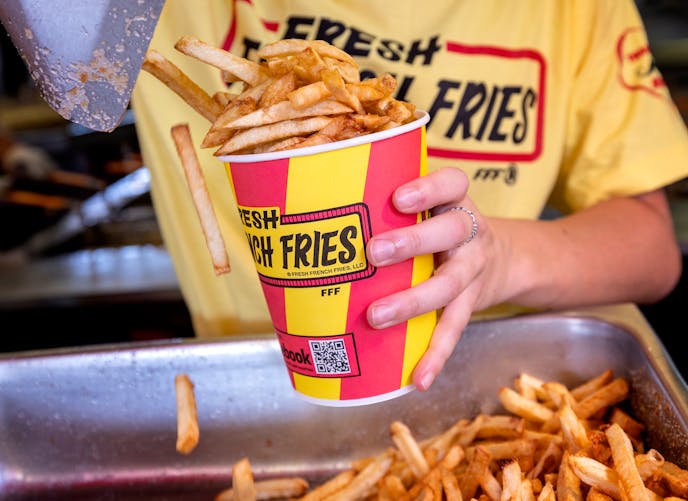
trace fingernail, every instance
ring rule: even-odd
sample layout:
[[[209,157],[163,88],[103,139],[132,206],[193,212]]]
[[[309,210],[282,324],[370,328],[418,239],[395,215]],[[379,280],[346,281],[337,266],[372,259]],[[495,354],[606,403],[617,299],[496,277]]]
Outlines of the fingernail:
[[[376,263],[380,263],[385,261],[391,258],[394,254],[395,250],[395,246],[393,242],[386,240],[373,240],[369,250],[370,256]]]
[[[395,199],[397,207],[402,208],[410,208],[416,205],[420,198],[420,194],[418,190],[411,188],[400,188],[396,193]]]
[[[372,323],[377,327],[383,327],[389,322],[393,320],[396,313],[396,311],[394,307],[390,305],[380,305],[372,307],[371,314]]]
[[[419,383],[419,388],[417,388],[421,391],[424,391],[428,389],[432,384],[435,378],[433,374],[431,372],[427,372],[421,376]]]

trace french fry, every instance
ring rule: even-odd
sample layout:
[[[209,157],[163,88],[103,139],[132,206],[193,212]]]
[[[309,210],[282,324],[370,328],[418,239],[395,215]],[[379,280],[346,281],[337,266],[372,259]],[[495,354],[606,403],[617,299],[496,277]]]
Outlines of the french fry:
[[[441,468],[440,472],[441,474],[441,481],[442,487],[446,501],[463,501],[460,489],[456,476],[445,468]]]
[[[556,501],[556,497],[555,494],[554,489],[551,482],[546,482],[539,494],[536,501]]]
[[[222,128],[229,129],[240,129],[263,126],[283,121],[309,117],[333,115],[349,113],[353,110],[346,105],[334,100],[328,99],[319,102],[307,107],[298,109],[293,107],[290,101],[282,101],[267,107],[260,108],[255,111],[239,116],[233,120],[225,124]]]
[[[287,99],[288,94],[296,88],[296,76],[294,72],[289,72],[272,80],[266,87],[261,96],[258,104],[260,108],[268,107],[281,102]]]
[[[542,388],[546,393],[549,400],[551,400],[555,407],[560,409],[565,405],[573,406],[576,402],[576,400],[570,393],[566,386],[558,382],[551,381],[543,384]]]
[[[263,68],[258,64],[247,59],[236,56],[232,53],[208,44],[193,36],[189,35],[185,35],[179,39],[175,45],[176,49],[181,52],[220,69],[251,85],[256,85],[266,78]]]
[[[386,116],[381,116],[367,113],[362,115],[354,114],[351,116],[356,123],[360,125],[365,129],[372,131],[376,131],[380,130],[384,127],[391,122],[391,118]]]
[[[261,146],[256,147],[255,150],[256,153],[261,153],[285,150],[300,146],[306,141],[306,138],[298,136],[294,136],[285,139],[276,141],[271,143],[267,143]]]
[[[582,449],[587,449],[591,446],[591,442],[587,435],[587,431],[584,424],[577,416],[567,401],[564,404],[559,411],[559,418],[564,439],[566,441],[568,449],[574,453]]]
[[[506,415],[487,415],[481,424],[477,434],[477,438],[484,439],[488,438],[493,439],[512,439],[523,435],[525,428],[525,420],[519,417]]]
[[[397,86],[397,82],[395,78],[389,73],[385,73],[378,77],[370,78],[360,82],[364,85],[370,86],[380,91],[384,96],[389,96],[395,91]]]
[[[628,397],[629,389],[628,382],[623,378],[616,378],[616,379],[594,391],[575,405],[574,410],[581,419],[586,419],[601,411],[619,403]]]
[[[256,501],[256,492],[253,475],[249,459],[245,457],[232,464],[232,485],[233,499],[236,501]]]
[[[537,402],[529,399],[521,395],[512,389],[507,387],[503,387],[498,392],[498,396],[503,406],[509,411],[528,420],[543,423],[555,416],[552,410]]]
[[[332,96],[330,91],[323,81],[318,81],[307,85],[302,86],[289,93],[287,97],[294,107],[298,109],[307,107]]]
[[[562,454],[562,450],[559,446],[556,441],[550,441],[544,452],[542,453],[534,467],[526,473],[526,478],[533,479],[537,478],[543,475],[543,473],[555,471],[558,467],[561,461]]]
[[[354,63],[353,58],[347,53],[325,42],[316,40],[314,41],[309,41],[297,39],[284,39],[277,42],[262,47],[258,52],[258,56],[262,58],[268,59],[296,54],[306,49],[311,48],[320,55],[347,62]]]
[[[417,476],[418,480],[415,484],[399,501],[410,501],[416,499],[423,489],[432,483],[433,487],[430,489],[434,496],[437,492],[434,486],[441,484],[442,472],[446,471],[448,472],[454,470],[463,459],[465,454],[459,445],[453,445],[441,461],[426,474],[421,478]]]
[[[338,71],[329,69],[321,71],[321,78],[331,95],[337,100],[352,108],[357,114],[365,114],[363,106],[357,96],[351,93],[347,87],[341,75]]]
[[[194,390],[194,385],[187,374],[177,374],[174,379],[177,410],[177,435],[176,450],[180,453],[185,455],[191,453],[198,444],[200,436],[195,397]]]
[[[259,127],[243,130],[234,135],[217,150],[215,154],[219,156],[226,155],[251,147],[272,141],[305,134],[317,131],[325,127],[332,119],[328,117],[319,116],[301,119],[288,120]]]
[[[634,459],[639,475],[644,482],[654,477],[661,477],[662,471],[662,467],[665,461],[663,456],[655,449],[651,449],[646,453],[636,454]]]
[[[329,501],[349,501],[363,498],[387,472],[392,464],[393,458],[389,452],[385,452],[378,457],[361,471],[343,488],[335,492],[326,499]]]
[[[430,468],[417,442],[406,425],[398,421],[394,421],[390,427],[391,436],[393,441],[409,464],[414,474],[417,478],[421,478],[429,472]]]
[[[182,164],[191,194],[201,225],[216,275],[221,275],[230,271],[230,265],[224,242],[207,189],[205,182],[193,144],[188,124],[179,124],[172,127],[171,133],[177,152]]]
[[[578,401],[582,400],[609,383],[613,380],[613,370],[607,369],[600,374],[571,389],[571,395]]]
[[[502,486],[490,469],[486,469],[481,476],[479,480],[479,484],[482,489],[492,501],[500,501],[502,494]]]
[[[436,450],[439,456],[443,456],[461,432],[469,423],[469,421],[465,419],[461,419],[446,430],[428,440],[422,442],[421,447],[425,449],[429,449]]]
[[[300,80],[307,82],[313,82],[320,79],[320,72],[328,67],[321,56],[310,46],[309,46],[292,56],[295,61],[295,63],[293,67],[294,71],[292,74],[297,75]]]
[[[557,499],[563,501],[578,501],[582,499],[581,485],[581,481],[578,475],[573,470],[569,461],[570,453],[565,450],[563,454],[561,463],[557,475],[557,482],[556,487],[557,495]]]
[[[620,499],[619,478],[615,470],[591,458],[578,455],[572,455],[568,457],[568,464],[573,472],[581,481],[599,491],[615,499]]]
[[[460,478],[459,483],[463,499],[471,499],[475,494],[480,484],[480,480],[488,468],[491,458],[491,453],[478,444],[475,449],[466,471]]]
[[[407,494],[407,490],[399,476],[389,473],[381,479],[378,490],[378,495],[379,501],[395,501],[403,498]]]
[[[510,460],[502,467],[502,490],[501,499],[507,501],[518,499],[520,499],[519,493],[521,488],[521,481],[522,473],[518,462],[514,460]]]
[[[178,67],[156,50],[150,49],[146,54],[142,65],[142,69],[154,76],[163,83],[180,97],[189,105],[201,115],[212,123],[222,111],[223,106],[192,80]]]
[[[266,500],[288,498],[293,498],[301,496],[306,492],[309,486],[308,481],[300,477],[292,477],[288,478],[281,478],[266,480],[254,481],[255,497],[256,500]],[[233,486],[221,492],[215,496],[214,501],[237,501],[238,497],[235,495]]]
[[[213,123],[207,134],[209,135],[214,132],[219,132],[227,129],[227,124],[231,123],[237,119],[250,114],[257,110],[257,101],[255,97],[250,95],[246,95],[242,93],[229,104],[217,118]],[[208,147],[205,142],[200,146],[204,147]]]
[[[645,428],[643,424],[633,418],[625,412],[617,407],[612,410],[609,420],[610,423],[618,423],[625,432],[631,437],[637,440],[641,438],[641,435]]]
[[[359,71],[354,61],[347,61],[339,60],[325,56],[323,59],[328,69],[336,69],[341,75],[345,82],[350,83],[359,83],[361,80]],[[396,86],[396,79],[395,84]]]
[[[661,467],[662,483],[667,487],[669,491],[680,497],[688,498],[688,470],[683,469],[671,462],[665,461]]]
[[[586,501],[613,501],[613,498],[601,492],[594,488],[591,488],[588,493],[586,497]]]
[[[535,401],[539,400],[543,401],[547,399],[548,395],[544,388],[544,381],[541,379],[527,373],[520,373],[513,382],[514,389],[520,394],[526,398]]]
[[[536,450],[537,444],[535,440],[521,438],[521,439],[487,442],[480,442],[477,446],[467,448],[467,457],[472,458],[478,447],[488,452],[492,458],[497,460],[513,458],[525,456],[533,456]]]
[[[630,440],[621,427],[616,423],[609,426],[605,431],[611,449],[614,462],[614,466],[619,478],[621,486],[628,497],[634,501],[650,501],[642,479],[636,465],[635,461],[634,452]]]
[[[357,473],[352,468],[341,472],[324,483],[316,487],[298,499],[300,501],[319,501],[327,498],[335,493],[340,491],[353,480]]]
[[[218,91],[211,96],[214,101],[220,105],[221,109],[223,109],[233,101],[237,96],[237,95],[224,91]]]

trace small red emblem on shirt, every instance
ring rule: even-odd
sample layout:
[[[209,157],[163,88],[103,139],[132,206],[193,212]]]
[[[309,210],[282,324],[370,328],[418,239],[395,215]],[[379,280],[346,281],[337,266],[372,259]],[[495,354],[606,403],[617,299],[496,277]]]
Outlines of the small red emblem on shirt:
[[[619,63],[619,78],[622,86],[632,91],[639,90],[648,92],[658,97],[666,97],[666,84],[657,67],[649,46],[644,30],[640,27],[632,27],[625,30],[619,38],[617,44],[617,55]]]

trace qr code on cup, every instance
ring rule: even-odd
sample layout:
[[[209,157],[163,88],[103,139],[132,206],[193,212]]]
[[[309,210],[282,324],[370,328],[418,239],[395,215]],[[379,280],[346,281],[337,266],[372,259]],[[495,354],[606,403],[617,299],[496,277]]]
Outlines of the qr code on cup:
[[[331,339],[329,340],[309,340],[310,349],[313,356],[314,367],[317,374],[325,374],[329,375],[342,374],[349,374],[351,370],[345,343],[343,339]]]

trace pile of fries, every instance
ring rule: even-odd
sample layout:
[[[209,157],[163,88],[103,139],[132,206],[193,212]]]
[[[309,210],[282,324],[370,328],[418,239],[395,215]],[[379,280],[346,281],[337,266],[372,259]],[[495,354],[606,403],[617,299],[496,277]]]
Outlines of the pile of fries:
[[[147,52],[142,68],[160,80],[200,114],[210,121],[211,125],[201,144],[201,148],[216,148],[215,156],[271,152],[329,143],[395,127],[415,119],[415,106],[392,97],[398,83],[390,73],[361,81],[358,66],[349,54],[321,40],[285,39],[262,47],[258,52],[261,62],[254,62],[208,44],[192,36],[183,36],[174,47],[184,54],[220,69],[226,81],[239,88],[237,92],[221,91],[211,96],[162,54],[152,49]]]
[[[509,413],[498,415],[479,415],[473,419],[461,419],[438,435],[419,442],[404,423],[397,421],[390,425],[391,447],[375,456],[354,461],[350,468],[319,485],[311,487],[306,479],[297,477],[254,481],[249,458],[241,458],[232,466],[232,487],[218,494],[214,501],[243,501],[273,499],[308,501],[400,500],[405,501],[539,501],[584,500],[677,501],[688,498],[688,471],[667,460],[656,449],[646,449],[642,437],[645,426],[623,410],[629,391],[628,383],[608,370],[571,390],[559,382],[546,382],[526,373],[517,376],[513,388],[505,387],[499,390],[499,400]]]
[[[188,35],[177,40],[175,48],[182,53],[219,69],[228,85],[228,89],[210,95],[170,60],[153,48],[148,51],[141,68],[157,78],[211,124],[201,143],[200,148],[215,148],[214,156],[266,153],[326,144],[396,127],[416,119],[415,105],[392,97],[398,83],[390,73],[361,81],[358,67],[351,55],[321,40],[285,39],[262,47],[258,52],[261,62],[250,61]],[[231,268],[225,245],[198,160],[188,123],[181,122],[172,126],[171,135],[184,171],[216,275],[229,273]],[[238,88],[235,93],[229,88]]]

